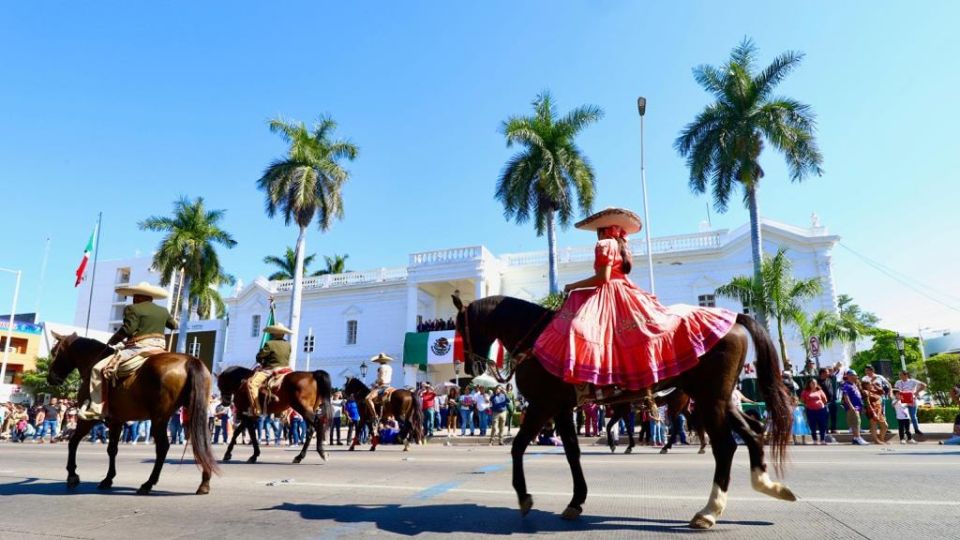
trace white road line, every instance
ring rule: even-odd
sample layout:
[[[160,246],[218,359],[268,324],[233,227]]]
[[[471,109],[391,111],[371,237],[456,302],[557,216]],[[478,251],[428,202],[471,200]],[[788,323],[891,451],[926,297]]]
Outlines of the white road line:
[[[912,506],[935,506],[960,507],[960,501],[901,499],[892,499],[822,498],[799,498],[801,502],[832,504]],[[287,487],[296,487],[301,486],[356,490],[360,489],[380,491],[407,491],[418,492],[429,488],[430,486],[377,485],[327,483],[298,482],[286,485]],[[599,493],[591,492],[587,498],[627,499],[634,500],[663,500],[704,501],[706,496],[654,494],[627,494]],[[490,490],[463,488],[452,488],[444,493],[454,493],[492,495],[499,495],[515,497],[515,492],[507,490]],[[775,500],[768,497],[730,497],[730,501],[757,502],[771,502]],[[571,493],[532,491],[531,495],[563,497],[569,497]],[[257,482],[265,486],[266,482]]]

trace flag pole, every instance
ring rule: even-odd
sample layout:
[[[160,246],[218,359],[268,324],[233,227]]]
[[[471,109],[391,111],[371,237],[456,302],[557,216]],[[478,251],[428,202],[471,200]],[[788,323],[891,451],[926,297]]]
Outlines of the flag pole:
[[[88,308],[86,317],[85,332],[84,337],[88,337],[89,330],[94,288],[96,271],[97,265],[100,240],[100,234],[102,219],[102,212],[99,212],[96,228],[93,269],[91,275],[89,300],[88,301]]]

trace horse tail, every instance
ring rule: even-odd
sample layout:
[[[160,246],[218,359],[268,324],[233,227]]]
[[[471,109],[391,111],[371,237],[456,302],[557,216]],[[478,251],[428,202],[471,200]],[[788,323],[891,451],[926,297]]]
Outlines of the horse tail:
[[[745,327],[753,340],[756,353],[756,366],[758,389],[765,403],[772,434],[771,447],[772,460],[777,474],[782,473],[786,459],[788,441],[791,439],[793,417],[791,396],[783,382],[781,374],[781,363],[775,346],[767,330],[752,318],[740,313],[737,318],[737,323]]]
[[[316,370],[311,373],[316,381],[318,396],[320,397],[323,408],[323,414],[325,422],[329,425],[333,422],[333,411],[331,402],[332,396],[332,385],[330,376],[325,370]]]
[[[411,428],[415,438],[418,443],[424,441],[424,418],[422,408],[422,403],[420,397],[415,392],[411,392],[412,406],[413,408],[410,414],[410,421],[412,424]]]
[[[187,425],[194,458],[197,464],[205,474],[220,474],[220,470],[212,453],[210,445],[211,437],[207,421],[208,399],[210,394],[211,376],[205,365],[198,358],[190,357],[186,362],[187,377],[186,386],[189,392],[187,410],[189,418]]]

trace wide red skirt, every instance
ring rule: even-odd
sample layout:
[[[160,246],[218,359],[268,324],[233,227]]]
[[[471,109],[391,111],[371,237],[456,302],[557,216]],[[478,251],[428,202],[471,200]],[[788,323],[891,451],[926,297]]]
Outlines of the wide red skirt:
[[[595,289],[585,289],[573,291],[551,323],[539,337],[534,348],[535,354],[548,371],[568,382],[618,386],[630,390],[639,390],[680,374],[696,365],[700,357],[716,344],[735,325],[737,313],[724,309],[696,307],[687,305],[663,306],[655,298],[626,279],[614,279]]]

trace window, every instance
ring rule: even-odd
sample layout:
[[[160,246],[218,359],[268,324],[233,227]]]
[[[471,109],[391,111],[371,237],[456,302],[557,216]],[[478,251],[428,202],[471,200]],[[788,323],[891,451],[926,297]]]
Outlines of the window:
[[[191,344],[190,342],[189,350],[189,354],[195,357],[199,357],[200,353],[201,345],[199,340],[195,339]]]
[[[742,313],[748,315],[752,314],[751,313],[751,310],[749,306],[747,304],[743,304],[742,309]]]
[[[118,268],[117,273],[116,280],[116,284],[125,284],[130,282],[130,278],[131,272],[130,268]]]
[[[261,315],[253,315],[251,319],[252,324],[251,329],[251,337],[259,337],[261,332]]]
[[[346,343],[349,345],[355,345],[357,342],[357,320],[347,320],[347,338]]]
[[[701,307],[716,307],[715,295],[711,294],[704,295],[698,295],[698,305]]]
[[[26,339],[13,337],[10,342],[11,344],[8,350],[12,353],[19,354],[26,354],[28,345],[28,340]],[[6,336],[0,338],[0,351],[7,350],[6,343]]]
[[[315,335],[309,334],[304,337],[304,345],[303,349],[305,353],[310,353],[314,352],[315,346]]]

